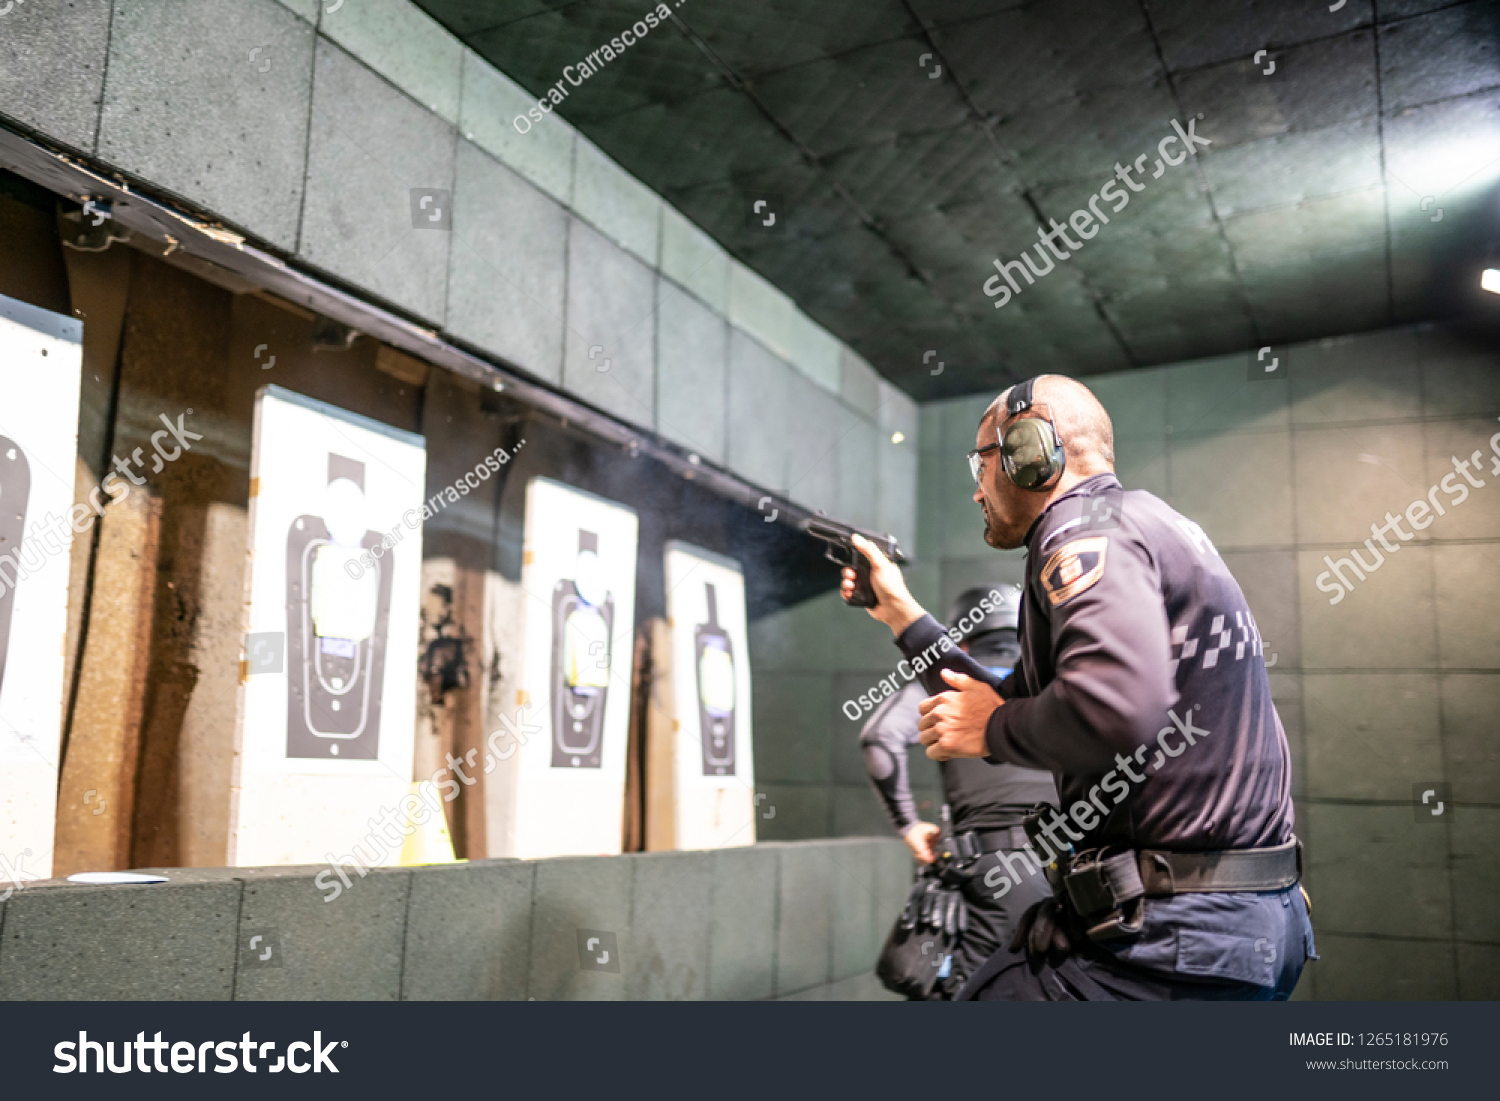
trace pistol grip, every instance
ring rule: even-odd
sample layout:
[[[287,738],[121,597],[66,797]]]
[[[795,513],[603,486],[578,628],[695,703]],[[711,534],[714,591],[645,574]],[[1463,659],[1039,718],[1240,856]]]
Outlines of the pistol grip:
[[[873,608],[879,604],[871,582],[871,565],[869,559],[856,548],[851,548],[851,555],[854,559],[853,566],[856,576],[853,592],[846,602],[849,606],[861,608]]]

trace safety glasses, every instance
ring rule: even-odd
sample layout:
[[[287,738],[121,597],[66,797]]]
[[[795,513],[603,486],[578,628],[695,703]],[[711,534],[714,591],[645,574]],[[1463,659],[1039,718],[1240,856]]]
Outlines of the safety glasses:
[[[983,467],[983,455],[1000,449],[1002,462],[1014,481],[1023,488],[1037,488],[1027,484],[1028,478],[1040,474],[1043,482],[1049,475],[1040,471],[1032,472],[1027,470],[1062,446],[1048,405],[1033,405],[1015,415],[1021,418],[1013,420],[1001,431],[997,430],[997,442],[971,450],[967,454],[970,470],[975,483],[979,483]],[[1025,414],[1031,409],[1042,415],[1034,418]]]
[[[971,474],[976,484],[979,484],[983,463],[983,456],[989,452],[997,450],[1003,445],[999,442],[971,450],[967,453],[967,457]]]

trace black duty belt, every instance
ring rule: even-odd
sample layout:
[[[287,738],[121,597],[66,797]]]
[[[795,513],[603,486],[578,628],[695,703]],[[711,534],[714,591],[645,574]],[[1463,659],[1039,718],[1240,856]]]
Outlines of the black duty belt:
[[[1255,891],[1278,891],[1296,884],[1302,877],[1301,843],[1294,836],[1289,842],[1274,847],[1199,853],[1190,853],[1144,850],[1138,852],[1138,869],[1145,897],[1167,897],[1182,893]]]
[[[1092,850],[1073,856],[1060,879],[1073,909],[1083,920],[1092,939],[1102,940],[1137,932],[1143,919],[1142,900],[1191,893],[1236,892],[1266,892],[1283,890],[1299,882],[1302,870],[1301,843],[1294,837],[1282,845],[1266,848],[1190,853],[1146,849],[1118,851]]]
[[[963,865],[997,850],[1020,850],[1026,848],[1028,839],[1024,826],[1017,825],[1009,827],[986,831],[966,831],[946,840],[945,847],[948,851],[944,853],[956,864]]]

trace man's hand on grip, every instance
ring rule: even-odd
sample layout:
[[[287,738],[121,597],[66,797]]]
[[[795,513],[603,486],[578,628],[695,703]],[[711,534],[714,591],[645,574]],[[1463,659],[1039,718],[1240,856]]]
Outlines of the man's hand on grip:
[[[885,556],[876,545],[855,533],[850,539],[857,551],[870,561],[870,583],[878,602],[876,607],[867,610],[872,617],[885,624],[898,636],[925,613],[911,596],[900,569]],[[854,569],[846,567],[842,572],[841,593],[846,602],[854,592],[856,576]]]

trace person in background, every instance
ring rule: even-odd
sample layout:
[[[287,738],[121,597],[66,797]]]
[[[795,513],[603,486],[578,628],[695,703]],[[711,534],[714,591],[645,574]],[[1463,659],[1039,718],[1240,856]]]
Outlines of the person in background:
[[[879,705],[861,731],[862,754],[870,779],[895,828],[921,865],[930,865],[942,858],[957,873],[968,909],[967,927],[954,953],[952,972],[941,989],[951,995],[976,968],[1010,937],[1019,918],[1031,905],[1051,895],[1045,876],[1028,876],[1020,885],[999,893],[983,879],[1001,860],[1000,853],[1011,853],[1026,846],[1023,818],[1036,803],[1057,804],[1056,787],[1050,772],[972,759],[950,759],[939,764],[951,835],[945,838],[942,826],[918,818],[910,785],[907,751],[919,743],[919,704],[929,693],[915,680]],[[959,632],[958,646],[1000,679],[1011,674],[1019,658],[1017,631],[1021,594],[1018,586],[970,589],[957,598],[948,625]]]

